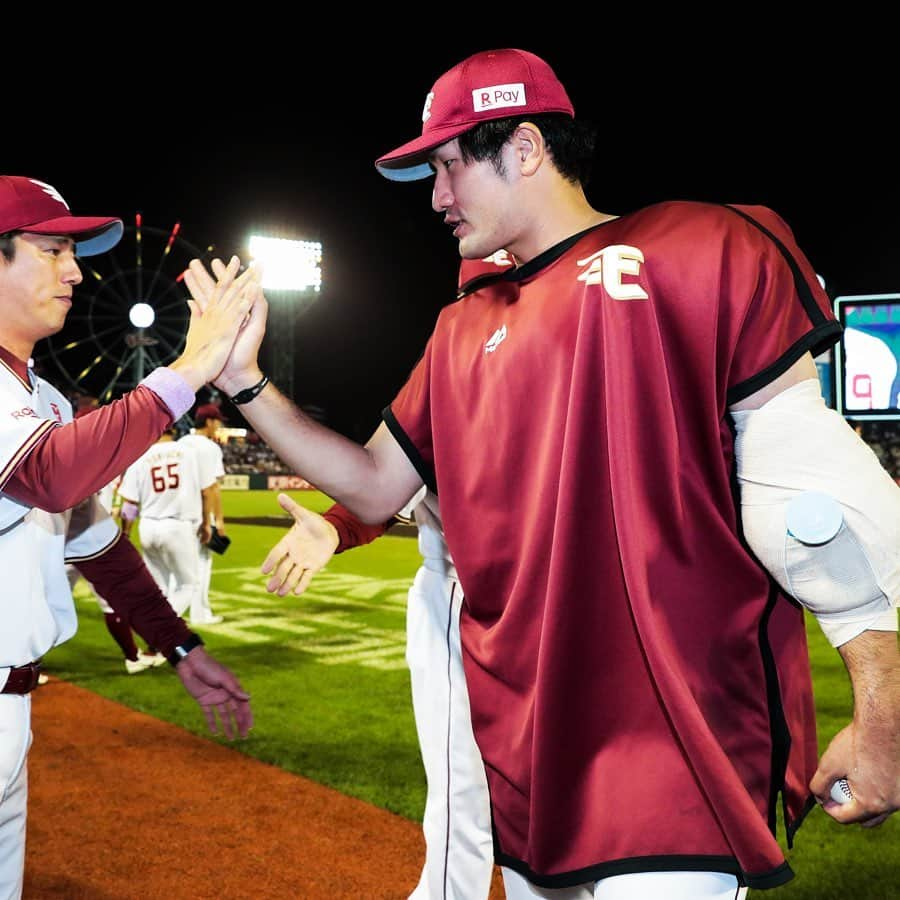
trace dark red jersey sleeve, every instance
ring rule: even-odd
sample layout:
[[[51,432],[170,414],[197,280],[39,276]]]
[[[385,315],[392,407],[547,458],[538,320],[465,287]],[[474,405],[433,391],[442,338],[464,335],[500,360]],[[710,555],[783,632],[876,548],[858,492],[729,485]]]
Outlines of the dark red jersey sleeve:
[[[384,534],[388,527],[394,522],[393,518],[383,523],[370,525],[362,522],[341,504],[336,503],[324,513],[323,517],[333,525],[339,534],[339,544],[334,553],[340,553],[349,549],[367,544]]]
[[[150,645],[168,655],[191,634],[187,624],[176,614],[156,583],[135,547],[124,534],[120,534],[117,540],[102,554],[89,560],[78,560],[74,565],[116,612],[127,617],[133,629]]]
[[[427,344],[424,354],[391,404],[383,413],[385,423],[408,457],[425,484],[436,493],[434,467],[434,452],[431,425],[431,405],[430,390],[431,365],[434,336]]]
[[[734,403],[755,392],[783,373],[807,351],[816,356],[838,341],[842,330],[835,317],[830,299],[818,280],[814,267],[798,245],[790,228],[773,210],[760,206],[732,206],[731,210],[738,219],[726,242],[722,271],[727,273],[743,267],[748,269],[743,284],[752,287],[746,294],[744,290],[730,300],[740,318],[735,320],[728,380],[728,403]],[[736,287],[738,282],[732,278],[729,282]]]
[[[73,507],[86,497],[101,489],[122,472],[155,442],[172,421],[172,414],[163,400],[150,388],[139,386],[120,399],[77,418],[72,422],[49,429],[43,439],[23,460],[4,486],[4,492],[20,502],[52,512],[60,512]]]

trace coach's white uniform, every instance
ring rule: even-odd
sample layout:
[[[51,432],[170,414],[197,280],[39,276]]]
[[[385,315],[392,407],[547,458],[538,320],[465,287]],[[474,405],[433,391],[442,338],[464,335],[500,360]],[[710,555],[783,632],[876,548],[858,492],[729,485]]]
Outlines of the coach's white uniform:
[[[424,490],[414,498],[414,516],[418,529],[418,546],[424,560],[408,593],[406,658],[410,671],[414,716],[428,785],[423,823],[427,856],[419,883],[409,900],[487,900],[493,871],[493,848],[488,790],[482,758],[473,735],[468,696],[462,662],[459,625],[463,594],[444,539],[436,495]]]
[[[200,466],[201,482],[205,488],[223,479],[225,475],[223,451],[217,442],[201,434],[189,433],[179,439],[178,444],[186,444],[195,448]],[[204,624],[212,620],[214,616],[209,599],[209,592],[213,563],[213,554],[206,545],[201,544],[199,551],[199,591],[195,609],[191,607],[190,620],[192,624]],[[214,524],[212,517],[209,524]]]
[[[1,491],[3,486],[24,456],[49,428],[72,420],[71,406],[63,395],[46,382],[29,373],[31,384],[25,383],[0,360],[0,564],[4,572],[4,588],[0,595],[0,686],[6,683],[10,668],[38,660],[53,647],[74,636],[78,623],[66,572],[66,561],[88,559],[105,551],[118,538],[118,526],[93,497],[78,507],[78,511],[52,514],[20,504]],[[31,742],[30,717],[31,695],[0,694],[0,899],[15,898],[21,896],[24,862],[27,797],[27,752]]]
[[[193,449],[173,440],[162,440],[153,445],[125,471],[119,490],[122,499],[140,505],[139,537],[144,560],[160,589],[167,597],[176,614],[182,615],[197,602],[199,586],[199,541],[197,533],[202,519],[201,480],[197,456]]]

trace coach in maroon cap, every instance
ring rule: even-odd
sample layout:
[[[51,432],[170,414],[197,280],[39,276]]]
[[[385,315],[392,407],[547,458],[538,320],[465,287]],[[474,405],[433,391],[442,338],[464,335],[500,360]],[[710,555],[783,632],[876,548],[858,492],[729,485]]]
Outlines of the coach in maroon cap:
[[[114,635],[126,652],[135,652],[131,627],[172,664],[186,690],[199,703],[211,732],[221,729],[230,737],[246,735],[253,721],[248,696],[233,673],[205,651],[202,640],[172,608],[134,547],[99,501],[98,492],[114,480],[195,402],[196,391],[220,373],[241,323],[252,313],[254,276],[238,276],[238,259],[231,262],[228,286],[202,316],[192,315],[182,354],[168,366],[155,369],[124,397],[74,418],[69,400],[53,385],[36,375],[29,362],[37,342],[63,329],[82,277],[78,257],[109,251],[121,237],[124,228],[118,217],[74,216],[58,190],[42,180],[5,174],[0,177],[0,566],[5,574],[0,609],[0,897],[21,897],[24,874],[31,693],[41,682],[42,656],[74,635],[78,620],[65,568],[71,563],[118,615]]]
[[[424,484],[436,491],[447,544],[464,594],[459,631],[474,734],[486,766],[496,861],[503,867],[507,896],[631,900],[730,900],[787,882],[793,875],[773,831],[780,812],[790,839],[817,800],[836,822],[877,825],[900,807],[900,656],[896,639],[900,570],[900,490],[848,424],[825,406],[813,357],[837,342],[842,331],[814,269],[780,215],[763,206],[666,201],[619,216],[594,209],[583,190],[593,157],[593,142],[551,66],[528,51],[501,48],[472,55],[438,78],[425,98],[421,134],[376,159],[377,171],[397,181],[433,177],[432,207],[453,232],[462,260],[458,302],[445,304],[421,358],[364,447],[343,439],[301,412],[261,377],[255,356],[262,329],[245,328],[217,384],[229,393],[242,392],[245,418],[289,466],[367,523],[384,521]],[[858,698],[852,719],[819,759],[804,605],[843,659]],[[823,494],[845,526],[820,539],[788,515],[795,499]],[[196,261],[188,284],[196,297],[215,296],[213,280]]]

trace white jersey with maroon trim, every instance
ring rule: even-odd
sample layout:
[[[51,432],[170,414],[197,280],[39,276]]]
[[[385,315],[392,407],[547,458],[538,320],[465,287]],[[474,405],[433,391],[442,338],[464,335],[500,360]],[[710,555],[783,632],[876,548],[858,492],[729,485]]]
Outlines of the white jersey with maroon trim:
[[[0,595],[0,684],[6,679],[5,667],[25,664],[42,656],[54,646],[72,637],[76,631],[77,620],[64,562],[99,555],[117,539],[119,529],[92,498],[79,506],[79,513],[49,513],[23,504],[0,492],[0,559],[4,572],[4,588]],[[30,383],[24,381],[0,360],[0,464],[3,470],[3,485],[47,430],[72,420],[71,404],[64,396],[47,382],[30,373]]]
[[[196,452],[192,447],[173,440],[162,440],[153,445],[137,460],[124,473],[119,489],[122,498],[139,504],[141,519],[180,519],[199,526],[202,519],[202,506],[200,468]]]
[[[199,471],[199,481],[201,488],[205,489],[225,477],[223,450],[217,442],[201,434],[191,433],[183,436],[177,442],[179,446],[185,446],[193,448],[197,455]]]

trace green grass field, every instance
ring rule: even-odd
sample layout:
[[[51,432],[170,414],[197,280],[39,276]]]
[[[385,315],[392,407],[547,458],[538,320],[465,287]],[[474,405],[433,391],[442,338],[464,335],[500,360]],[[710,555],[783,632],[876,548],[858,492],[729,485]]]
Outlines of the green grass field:
[[[237,674],[252,695],[256,724],[248,739],[231,745],[238,751],[304,776],[419,822],[424,808],[425,784],[411,709],[409,681],[404,659],[406,591],[420,562],[415,539],[388,535],[366,546],[335,557],[301,598],[281,598],[267,593],[259,565],[283,532],[280,527],[230,524],[232,544],[225,556],[215,558],[211,591],[213,610],[226,618],[222,624],[201,630],[211,651]],[[798,877],[775,892],[751,892],[752,897],[782,896],[789,900],[895,900],[900,897],[900,821],[895,817],[879,829],[841,828],[816,808],[806,820],[788,857]],[[75,591],[80,620],[79,634],[44,658],[49,672],[126,705],[211,739],[201,715],[169,666],[126,676],[120,651],[108,635],[95,600],[83,581]],[[827,645],[814,621],[810,628],[821,747],[846,723],[851,707],[849,682],[838,654]],[[225,492],[225,517],[283,516],[274,492]],[[320,493],[288,492],[308,507],[322,512],[332,502]]]

